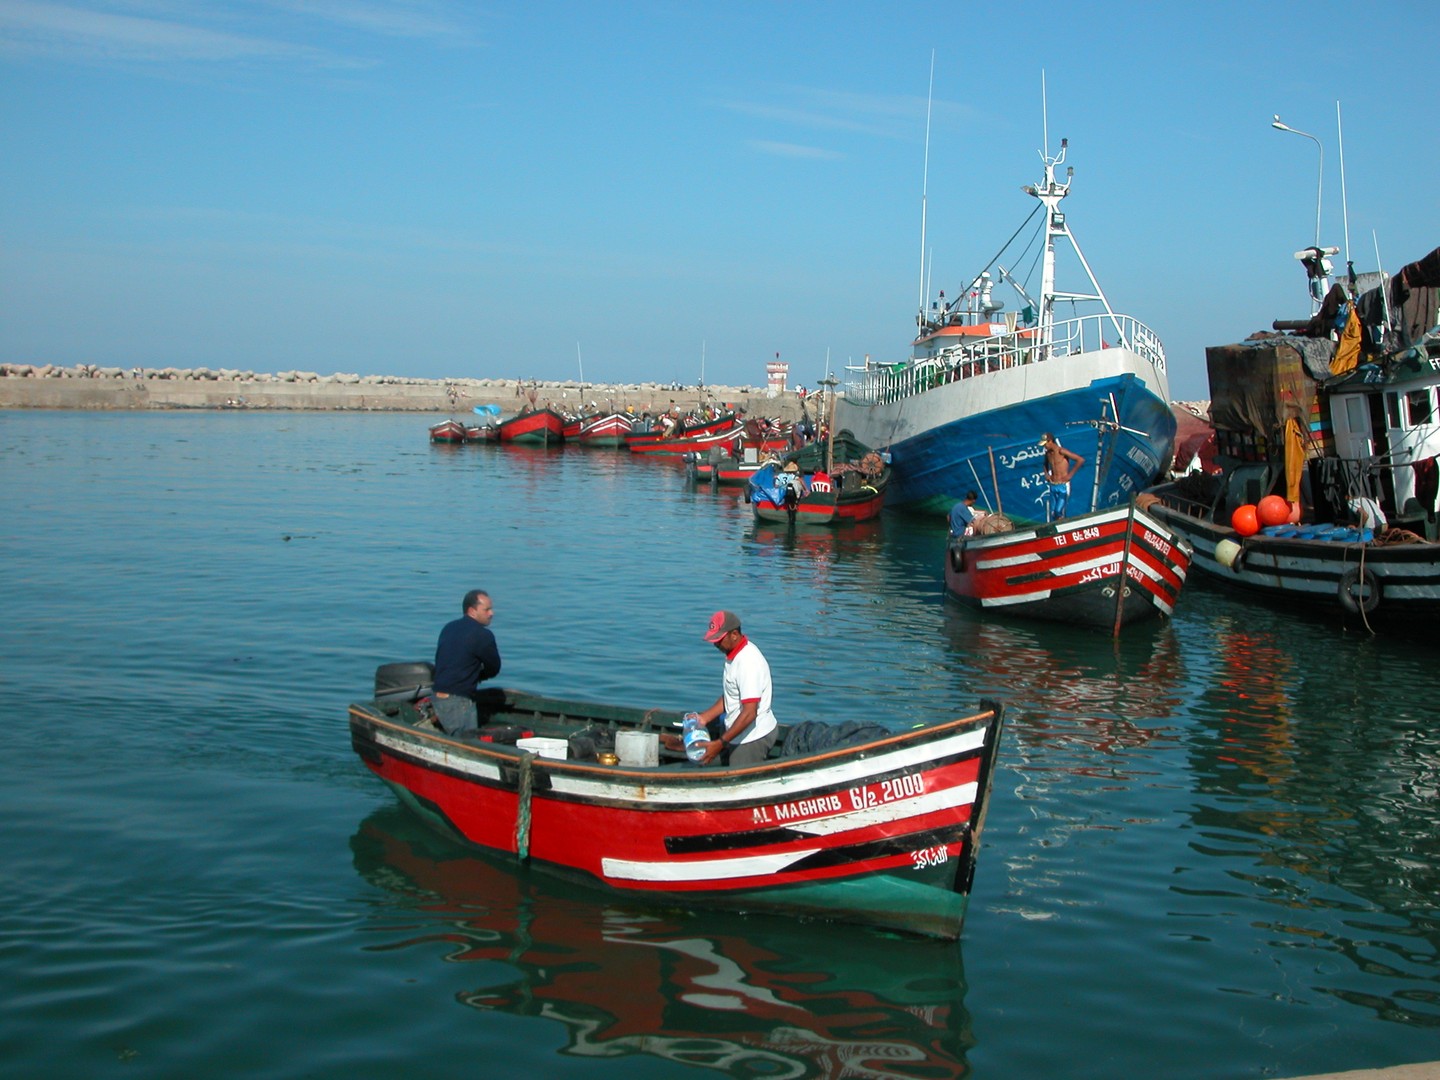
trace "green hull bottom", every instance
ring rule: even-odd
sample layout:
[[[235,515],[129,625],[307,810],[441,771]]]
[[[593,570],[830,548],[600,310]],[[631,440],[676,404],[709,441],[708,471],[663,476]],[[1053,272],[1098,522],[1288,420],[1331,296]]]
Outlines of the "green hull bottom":
[[[959,938],[969,897],[951,887],[959,863],[951,862],[923,871],[877,874],[866,877],[747,891],[742,893],[680,892],[663,893],[614,889],[583,873],[536,860],[522,865],[577,882],[606,897],[621,896],[653,907],[706,909],[718,906],[741,912],[763,912],[862,924],[948,940]],[[467,843],[441,813],[408,791],[386,781],[401,802],[434,829]],[[476,847],[487,855],[504,860],[519,869],[521,865],[511,854]]]

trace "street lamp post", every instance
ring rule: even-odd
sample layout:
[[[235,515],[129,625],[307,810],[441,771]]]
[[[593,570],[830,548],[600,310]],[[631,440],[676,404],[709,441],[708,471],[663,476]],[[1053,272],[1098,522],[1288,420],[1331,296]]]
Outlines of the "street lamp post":
[[[1316,145],[1319,152],[1319,166],[1317,184],[1317,198],[1315,248],[1320,248],[1321,226],[1321,213],[1323,186],[1323,145],[1317,137],[1284,124],[1277,114],[1273,116],[1272,127],[1278,130],[1290,132],[1312,140]]]

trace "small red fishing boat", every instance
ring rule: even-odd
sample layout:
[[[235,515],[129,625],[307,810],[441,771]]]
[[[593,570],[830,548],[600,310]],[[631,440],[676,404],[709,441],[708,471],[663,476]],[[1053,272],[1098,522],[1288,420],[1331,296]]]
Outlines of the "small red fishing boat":
[[[828,525],[869,520],[881,514],[891,469],[880,454],[857,442],[848,431],[836,434],[833,443],[813,443],[786,456],[784,462],[772,461],[760,467],[749,479],[748,495],[756,520],[787,525]]]
[[[550,699],[506,689],[481,694],[482,725],[476,737],[452,737],[441,732],[417,702],[428,690],[429,664],[383,665],[376,674],[376,699],[349,707],[352,746],[364,763],[422,818],[472,843],[540,869],[661,904],[820,916],[952,939],[958,936],[967,904],[993,772],[1003,709],[991,701],[971,715],[942,719],[893,732],[872,718],[840,726],[816,722],[785,726],[765,762],[743,767],[697,767],[681,752],[660,749],[656,728],[679,724],[680,714]],[[618,754],[599,756],[597,740],[609,735]]]
[[[652,421],[652,426],[645,430],[633,430],[625,436],[625,445],[634,452],[644,452],[651,444],[664,440],[675,440],[687,437],[695,437],[720,431],[727,431],[738,426],[740,422],[734,413],[727,412],[712,418],[687,417],[677,425],[667,425],[660,420]]]
[[[624,447],[626,435],[632,430],[633,418],[625,413],[611,413],[606,415],[592,416],[581,427],[578,438],[581,445],[590,447],[613,448]]]
[[[559,414],[548,407],[520,413],[498,424],[500,441],[530,444],[555,445],[563,443],[566,420]]]
[[[429,437],[432,442],[444,444],[458,445],[466,441],[466,427],[458,421],[450,419],[429,427]]]
[[[705,457],[712,447],[718,446],[733,450],[744,438],[744,428],[737,423],[726,428],[684,436],[668,437],[628,444],[632,453],[650,456],[679,456],[689,453],[695,453]]]
[[[964,603],[986,610],[1095,627],[1117,634],[1123,625],[1162,615],[1171,616],[1189,568],[1193,547],[1181,534],[1133,505],[1092,512],[1018,530],[953,537],[949,543],[944,571],[947,592]]]
[[[735,486],[747,484],[768,457],[763,458],[757,451],[742,449],[739,459],[731,454],[712,452],[704,455],[696,454],[690,456],[696,481]]]

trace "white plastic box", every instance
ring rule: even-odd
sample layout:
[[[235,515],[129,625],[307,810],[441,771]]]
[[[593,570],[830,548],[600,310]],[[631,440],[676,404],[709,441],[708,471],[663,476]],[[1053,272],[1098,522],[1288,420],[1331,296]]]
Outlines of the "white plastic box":
[[[658,765],[659,757],[659,739],[657,734],[652,732],[619,731],[616,735],[616,752],[621,765],[636,767],[654,767]]]
[[[544,758],[561,760],[565,760],[568,756],[568,745],[567,740],[561,738],[545,737],[529,737],[518,739],[515,744],[518,749],[528,751]]]

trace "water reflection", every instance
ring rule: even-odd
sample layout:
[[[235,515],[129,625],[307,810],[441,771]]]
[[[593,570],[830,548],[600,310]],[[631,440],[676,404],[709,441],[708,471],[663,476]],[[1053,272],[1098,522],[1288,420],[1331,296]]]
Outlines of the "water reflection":
[[[947,602],[943,608],[942,629],[947,646],[970,667],[981,692],[1006,700],[1021,754],[1030,759],[1042,748],[1077,742],[1103,754],[1146,745],[1157,739],[1174,738],[1168,723],[1182,707],[1185,665],[1175,636],[1168,622],[1137,623],[1117,638],[1044,623],[1005,619]]]
[[[1376,679],[1400,679],[1403,685],[1424,685],[1431,659],[1422,653],[1366,641],[1342,643],[1321,663],[1305,660],[1287,623],[1279,620],[1244,620],[1225,612],[1210,621],[1217,647],[1213,673],[1195,711],[1204,721],[1190,742],[1191,764],[1197,798],[1191,817],[1195,853],[1224,863],[1231,889],[1206,894],[1247,899],[1272,913],[1252,921],[1271,947],[1345,958],[1349,965],[1319,967],[1310,988],[1374,1011],[1381,1019],[1440,1028],[1440,815],[1440,733],[1398,708],[1395,693],[1376,694]]]
[[[377,912],[367,929],[384,940],[371,950],[405,949],[444,942],[449,962],[476,963],[476,986],[457,995],[459,1002],[477,1009],[552,1020],[567,1032],[562,1055],[606,1059],[641,1054],[742,1077],[961,1077],[969,1071],[964,1054],[973,1045],[959,945],[901,938],[868,930],[769,918],[630,910],[566,889],[537,874],[494,863],[427,830],[399,807],[378,810],[361,824],[351,843],[355,867],[364,880],[388,892],[394,902]]]

